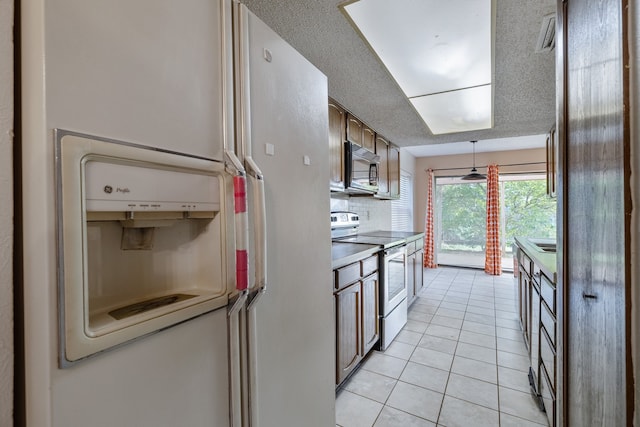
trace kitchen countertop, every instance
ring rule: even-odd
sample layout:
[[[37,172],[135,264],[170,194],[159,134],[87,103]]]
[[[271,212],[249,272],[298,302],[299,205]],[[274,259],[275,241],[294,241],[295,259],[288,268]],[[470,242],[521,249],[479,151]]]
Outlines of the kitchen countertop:
[[[380,245],[361,244],[341,242],[332,242],[332,269],[336,269],[360,260],[377,253],[382,249]]]
[[[332,243],[332,268],[335,269],[365,258],[374,254],[383,249],[383,245],[376,244],[356,243],[352,243],[345,241],[337,241],[335,239]],[[404,240],[406,243],[414,241],[424,236],[424,232],[409,232],[387,231],[380,230],[378,231],[366,232],[361,234],[364,239],[369,238],[373,241],[376,237],[383,238],[394,238]]]
[[[556,256],[556,252],[545,252],[540,249],[527,238],[517,237],[515,239],[516,243],[526,254],[541,270],[547,277],[553,280],[553,284],[557,282],[556,271],[557,273]]]

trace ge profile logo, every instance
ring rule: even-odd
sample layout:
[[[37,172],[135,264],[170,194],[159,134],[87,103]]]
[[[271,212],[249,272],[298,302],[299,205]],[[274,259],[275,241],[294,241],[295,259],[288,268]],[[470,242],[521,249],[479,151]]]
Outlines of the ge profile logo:
[[[111,194],[113,190],[113,188],[111,186],[107,185],[104,188],[104,192],[108,194]]]

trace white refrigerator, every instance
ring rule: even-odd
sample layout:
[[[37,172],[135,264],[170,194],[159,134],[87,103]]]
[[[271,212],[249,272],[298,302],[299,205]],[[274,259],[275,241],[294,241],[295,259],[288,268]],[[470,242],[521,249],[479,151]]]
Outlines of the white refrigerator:
[[[334,424],[335,345],[331,277],[328,172],[327,78],[243,6],[229,0],[150,1],[109,1],[37,0],[22,3],[22,176],[25,404],[28,426],[325,426]],[[175,183],[195,186],[194,191],[182,191]],[[77,337],[79,352],[68,351]]]

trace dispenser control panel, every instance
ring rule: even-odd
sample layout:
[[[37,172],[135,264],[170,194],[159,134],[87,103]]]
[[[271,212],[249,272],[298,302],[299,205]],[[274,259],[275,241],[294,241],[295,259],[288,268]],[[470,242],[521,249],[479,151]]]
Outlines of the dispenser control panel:
[[[86,211],[218,211],[220,207],[220,185],[217,177],[208,175],[158,168],[140,167],[140,165],[118,164],[100,161],[96,160],[88,160],[85,164],[85,179]]]

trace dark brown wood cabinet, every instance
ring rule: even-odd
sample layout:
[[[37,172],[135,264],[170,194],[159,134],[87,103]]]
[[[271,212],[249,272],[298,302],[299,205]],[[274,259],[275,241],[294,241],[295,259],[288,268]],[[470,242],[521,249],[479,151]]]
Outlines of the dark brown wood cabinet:
[[[628,426],[637,421],[638,403],[635,394],[633,334],[637,327],[633,314],[637,261],[634,210],[632,183],[636,182],[634,166],[638,156],[631,155],[638,143],[633,135],[637,120],[636,84],[634,79],[637,56],[630,46],[637,46],[637,16],[635,1],[603,0],[596,3],[585,0],[558,1],[556,44],[557,135],[560,152],[557,188],[558,211],[561,215],[557,221],[559,238],[558,254],[561,258],[558,274],[559,324],[561,332],[559,377],[563,386],[557,399],[562,416],[560,425],[577,426]]]
[[[375,144],[375,152],[380,158],[380,162],[378,168],[378,191],[375,197],[386,198],[390,197],[389,188],[389,172],[388,157],[389,143],[385,138],[379,135],[376,135]]]
[[[345,133],[346,131],[346,113],[344,109],[330,99],[329,100],[329,153],[330,175],[330,191],[344,191],[345,187],[344,175],[345,171],[344,158],[344,143],[346,139]]]
[[[361,120],[349,113],[347,113],[346,130],[346,139],[351,142],[360,146],[372,152],[375,152],[375,131],[364,124]]]
[[[379,292],[378,255],[374,255],[334,270],[334,296],[336,327],[336,385],[340,385],[353,371],[358,365],[362,359],[375,345],[378,341],[380,336],[379,321]]]
[[[340,291],[335,293],[336,323],[336,352],[337,362],[336,383],[339,384],[344,380],[358,364],[363,356],[361,340],[362,334],[361,312],[362,298],[362,291],[360,283],[357,282]]]
[[[380,158],[378,173],[379,171],[378,191],[375,196],[376,198],[387,199],[398,199],[400,196],[400,159],[399,148],[388,142],[384,137],[377,135],[375,145],[376,153]]]
[[[556,396],[558,388],[557,367],[558,363],[557,352],[557,330],[556,280],[547,276],[552,272],[540,268],[530,246],[520,242],[516,247],[518,263],[518,298],[517,305],[520,322],[522,326],[524,340],[529,352],[530,366],[529,378],[530,384],[536,391],[537,403],[544,408],[550,427],[556,426],[558,417]],[[531,251],[532,256],[527,255],[527,251]]]
[[[398,199],[400,196],[400,153],[399,148],[393,145],[390,145],[388,154],[389,186],[389,195],[391,199]]]
[[[346,121],[346,139],[350,142],[358,145],[363,147],[363,129],[364,125],[358,118],[347,112]]]
[[[378,166],[378,190],[374,197],[382,199],[398,199],[400,195],[400,150],[365,124],[358,118],[337,103],[329,97],[329,137],[330,167],[330,190],[336,192],[344,192],[346,188],[345,177],[345,160],[344,143],[347,141],[362,147],[371,152],[377,154],[380,158]]]
[[[375,152],[375,144],[376,146],[375,138],[376,134],[373,130],[365,125],[363,125],[362,134],[362,147],[372,152]]]
[[[380,334],[379,309],[379,278],[377,273],[374,273],[362,280],[362,323],[363,337],[362,341],[363,345],[363,355],[366,355],[374,346],[378,341]]]

